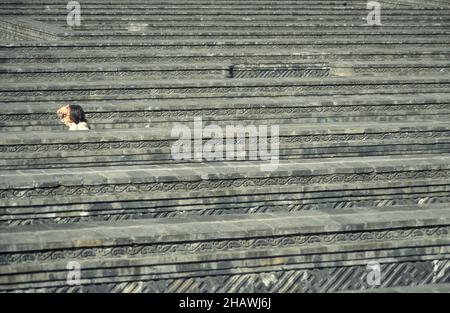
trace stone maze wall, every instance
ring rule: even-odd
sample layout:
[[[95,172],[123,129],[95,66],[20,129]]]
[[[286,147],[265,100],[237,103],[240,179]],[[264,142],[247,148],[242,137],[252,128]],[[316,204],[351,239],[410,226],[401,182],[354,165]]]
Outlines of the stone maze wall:
[[[449,291],[450,279],[450,1],[381,0],[381,25],[368,25],[366,0],[259,0],[81,1],[81,24],[69,26],[67,0],[3,0],[0,13],[0,292],[272,292]],[[181,125],[194,131],[200,120],[202,127],[225,128],[230,125],[278,127],[278,138],[258,136],[231,139],[238,151],[248,151],[247,157],[231,159],[174,159],[173,148],[179,138],[172,131]],[[82,105],[92,130],[85,132],[70,132],[57,119],[55,111],[66,103]],[[265,146],[278,145],[277,167],[270,171],[262,170],[270,161],[248,157]],[[211,134],[199,139],[194,135],[185,140],[189,145],[202,147],[215,137]]]

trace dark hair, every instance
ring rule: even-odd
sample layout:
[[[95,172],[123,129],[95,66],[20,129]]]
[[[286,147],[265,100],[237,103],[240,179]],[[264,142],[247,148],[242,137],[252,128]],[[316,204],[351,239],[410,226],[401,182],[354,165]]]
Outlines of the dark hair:
[[[69,105],[70,111],[70,117],[72,122],[76,124],[80,124],[78,123],[83,122],[87,123],[87,121],[85,117],[85,114],[81,106],[77,105]]]

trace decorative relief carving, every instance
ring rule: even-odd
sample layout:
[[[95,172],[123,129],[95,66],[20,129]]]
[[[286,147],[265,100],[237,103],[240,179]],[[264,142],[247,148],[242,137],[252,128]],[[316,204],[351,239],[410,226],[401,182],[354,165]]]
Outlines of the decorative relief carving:
[[[176,118],[192,116],[217,116],[221,115],[226,116],[255,115],[282,114],[298,114],[321,113],[358,112],[376,112],[384,115],[389,111],[425,111],[442,110],[447,109],[449,105],[445,103],[437,104],[426,104],[379,105],[351,105],[329,106],[290,107],[258,108],[239,108],[233,109],[227,108],[213,109],[179,110],[141,111],[140,110],[112,112],[87,112],[88,120],[100,120],[122,118]],[[26,113],[22,114],[0,114],[0,121],[29,121],[44,120],[53,121],[55,117],[54,113]]]
[[[160,148],[166,148],[171,146],[174,140],[147,140],[145,141],[118,141],[104,142],[78,143],[73,143],[67,144],[63,143],[51,144],[31,144],[9,145],[0,145],[0,152],[8,153],[27,152],[40,152],[63,151],[83,151],[121,149],[137,149]],[[301,143],[322,142],[345,141],[387,140],[392,139],[432,138],[450,137],[450,131],[412,131],[410,132],[388,132],[380,133],[348,134],[312,135],[280,137],[280,143]],[[244,143],[243,140],[235,140],[235,144]]]
[[[51,27],[44,27],[48,29],[46,30],[41,29],[43,24],[40,22],[35,21],[28,18],[27,19],[19,18],[3,17],[0,21],[0,30],[1,36],[8,40],[18,41],[43,40],[47,41],[50,40],[58,40],[58,35],[50,31]],[[35,25],[36,23],[41,25],[39,26]],[[55,28],[59,28],[56,25]]]
[[[214,77],[221,77],[222,71],[220,70],[202,70],[176,70],[158,71],[154,70],[150,71],[140,70],[142,71],[130,71],[126,70],[105,72],[100,71],[92,72],[55,72],[33,73],[28,72],[0,74],[1,80],[15,81],[19,79],[22,80],[30,80],[38,78],[45,78],[54,80],[57,79],[71,79],[96,78],[142,78],[151,79],[168,77],[191,78],[198,76],[208,76],[208,78]]]
[[[265,237],[245,239],[234,239],[190,242],[186,243],[163,243],[142,245],[104,247],[84,248],[18,253],[6,253],[0,254],[0,265],[17,264],[35,262],[41,262],[54,261],[68,259],[72,260],[77,259],[96,259],[116,257],[141,257],[154,254],[159,255],[181,253],[198,253],[243,250],[256,249],[267,249],[338,243],[389,241],[402,240],[420,238],[432,238],[449,237],[450,226],[438,226],[436,227],[422,227],[402,229],[395,229],[376,231],[345,232],[335,233],[307,234],[287,236]]]
[[[99,211],[85,215],[84,211],[78,216],[66,216],[60,213],[55,213],[54,217],[44,217],[40,214],[34,216],[30,218],[22,218],[16,215],[4,216],[5,220],[0,220],[0,226],[7,227],[11,227],[38,224],[66,224],[83,222],[113,221],[135,219],[152,218],[161,218],[216,215],[231,214],[251,214],[273,212],[295,212],[309,210],[333,209],[337,210],[353,208],[382,207],[401,205],[421,205],[441,203],[450,203],[450,196],[418,196],[414,194],[412,195],[404,195],[400,198],[395,198],[373,199],[369,197],[365,199],[353,200],[345,200],[341,199],[337,201],[327,200],[321,199],[314,202],[302,201],[290,201],[286,204],[277,204],[276,202],[268,201],[263,205],[258,205],[240,206],[234,205],[226,208],[204,207],[185,208],[181,209],[175,205],[169,208],[157,209],[133,209],[133,214],[128,210],[118,210],[113,213],[109,212]]]
[[[59,57],[57,60],[62,63],[66,62],[81,63],[108,63],[112,62],[121,64],[125,62],[141,63],[158,62],[208,62],[217,61],[225,63],[247,62],[250,60],[255,63],[271,62],[275,62],[282,58],[285,61],[291,60],[295,62],[313,60],[337,61],[348,60],[352,60],[356,57],[358,60],[377,61],[385,61],[388,59],[398,59],[404,58],[410,60],[422,60],[424,54],[395,54],[389,55],[379,54],[361,54],[335,55],[331,54],[321,55],[305,55],[301,56],[285,55],[241,55],[232,56],[212,55],[205,54],[201,56],[191,55],[182,56],[172,55],[150,55],[156,51],[150,51],[141,49],[149,55],[145,57],[133,56],[131,55],[122,57],[116,56],[80,57],[74,55],[70,57]],[[46,64],[54,62],[54,58],[34,58],[18,57],[5,60],[7,64],[19,62],[21,63]],[[24,47],[20,47],[20,50],[26,52],[37,52],[42,51],[42,48]],[[429,53],[432,54],[440,55],[445,54],[444,51],[439,53]]]
[[[50,293],[59,292],[71,293],[80,292],[106,292],[119,293],[132,292],[173,293],[237,293],[244,292],[251,293],[255,292],[262,293],[290,293],[333,292],[348,290],[358,291],[382,288],[412,286],[450,283],[450,261],[439,259],[433,260],[390,263],[380,263],[380,270],[383,275],[379,286],[370,286],[367,281],[368,272],[366,265],[358,265],[334,267],[320,267],[312,269],[304,269],[269,271],[263,271],[252,273],[248,273],[193,276],[187,276],[178,278],[143,280],[137,277],[132,281],[125,281],[109,283],[95,283],[94,279],[87,284],[79,286],[68,286],[46,287],[38,288],[39,284],[35,284],[36,287],[23,290],[15,290],[15,292],[46,292]]]
[[[245,70],[237,68],[233,70],[231,77],[236,78],[276,78],[299,77],[328,77],[330,73],[330,69],[268,69],[247,69]]]

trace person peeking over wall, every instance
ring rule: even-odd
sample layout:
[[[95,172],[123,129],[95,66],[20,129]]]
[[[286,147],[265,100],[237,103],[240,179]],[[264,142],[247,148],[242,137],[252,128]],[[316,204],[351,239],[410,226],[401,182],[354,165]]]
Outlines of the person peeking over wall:
[[[68,104],[68,105],[61,107],[57,112],[58,117],[62,123],[69,127],[69,131],[89,130],[90,129],[88,125],[87,121],[85,117],[85,114],[81,106],[77,105],[72,105]]]

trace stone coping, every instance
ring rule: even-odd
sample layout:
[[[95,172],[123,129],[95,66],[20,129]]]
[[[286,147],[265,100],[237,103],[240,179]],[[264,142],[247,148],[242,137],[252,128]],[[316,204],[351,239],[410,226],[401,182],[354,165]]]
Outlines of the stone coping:
[[[38,64],[21,64],[0,66],[0,74],[8,74],[47,73],[97,73],[113,73],[119,71],[138,73],[142,72],[175,71],[180,71],[187,70],[191,71],[200,70],[227,70],[231,65],[237,70],[254,70],[301,69],[350,69],[359,68],[363,69],[392,68],[408,68],[420,70],[422,68],[434,68],[441,69],[450,67],[450,61],[432,60],[428,62],[419,61],[401,60],[399,61],[384,61],[354,62],[343,64],[335,64],[333,63],[323,64],[307,62],[300,63],[296,62],[278,63],[262,63],[260,62],[243,64],[241,63],[225,65],[222,63],[215,63],[193,62],[188,64],[182,63],[172,63],[142,64],[138,63],[89,65],[85,64],[58,64],[54,65]]]
[[[279,236],[283,235],[336,232],[363,231],[437,225],[448,225],[450,221],[450,215],[449,204],[437,204],[426,210],[419,206],[401,206],[381,209],[375,208],[368,210],[314,211],[295,213],[286,213],[246,215],[236,215],[197,217],[178,219],[151,219],[103,223],[81,223],[66,225],[38,225],[9,229],[0,229],[0,253],[19,251],[97,246],[124,245],[150,243],[231,238],[238,238],[266,236]]]
[[[80,168],[75,171],[71,169],[37,169],[0,171],[0,184],[2,189],[53,188],[59,186],[74,186],[87,185],[92,186],[108,184],[129,184],[189,182],[242,179],[255,178],[268,178],[306,176],[315,176],[328,174],[377,173],[389,173],[393,171],[449,170],[450,166],[450,155],[434,155],[432,156],[415,156],[407,157],[391,156],[361,157],[357,159],[340,158],[296,160],[280,160],[276,171],[269,172],[260,170],[263,161],[231,162],[217,162],[213,164],[201,163],[161,165],[124,166],[119,168],[118,167]]]
[[[281,47],[277,47],[276,51],[263,49],[239,48],[231,48],[211,50],[200,49],[163,49],[148,47],[133,47],[129,50],[125,47],[109,47],[105,49],[101,47],[83,47],[87,52],[79,54],[77,46],[57,47],[34,47],[12,48],[0,47],[0,58],[3,64],[17,64],[26,65],[34,63],[49,64],[61,63],[70,64],[92,64],[93,62],[107,66],[112,63],[117,63],[121,64],[134,62],[156,64],[167,62],[177,63],[208,62],[220,62],[224,64],[229,64],[246,62],[259,63],[276,63],[281,59],[285,62],[299,63],[310,62],[338,62],[343,60],[347,62],[357,60],[363,60],[368,62],[372,60],[381,60],[399,58],[407,59],[430,58],[437,60],[445,60],[449,54],[448,49],[428,45],[426,50],[409,47],[408,51],[390,47],[386,47],[383,51],[373,51],[377,48],[371,49],[355,47],[350,50],[336,49],[329,51],[324,47],[320,52],[304,48],[300,53],[296,47],[294,51],[287,51]],[[12,55],[11,49],[15,50]]]
[[[292,107],[334,107],[349,106],[351,107],[362,106],[382,107],[388,105],[443,104],[450,104],[450,95],[446,93],[437,93],[432,95],[424,94],[417,94],[413,97],[402,95],[377,95],[377,98],[358,95],[341,96],[337,95],[332,97],[312,95],[308,96],[282,96],[274,98],[266,97],[238,98],[206,99],[160,99],[125,101],[121,100],[99,101],[87,101],[79,102],[87,112],[125,112],[137,110],[153,111],[180,110],[201,110],[235,108],[269,108]],[[50,101],[48,102],[37,102],[32,104],[22,103],[4,103],[0,102],[1,114],[38,113],[54,113],[61,106],[61,102]],[[77,104],[77,101],[73,101],[72,104]]]

